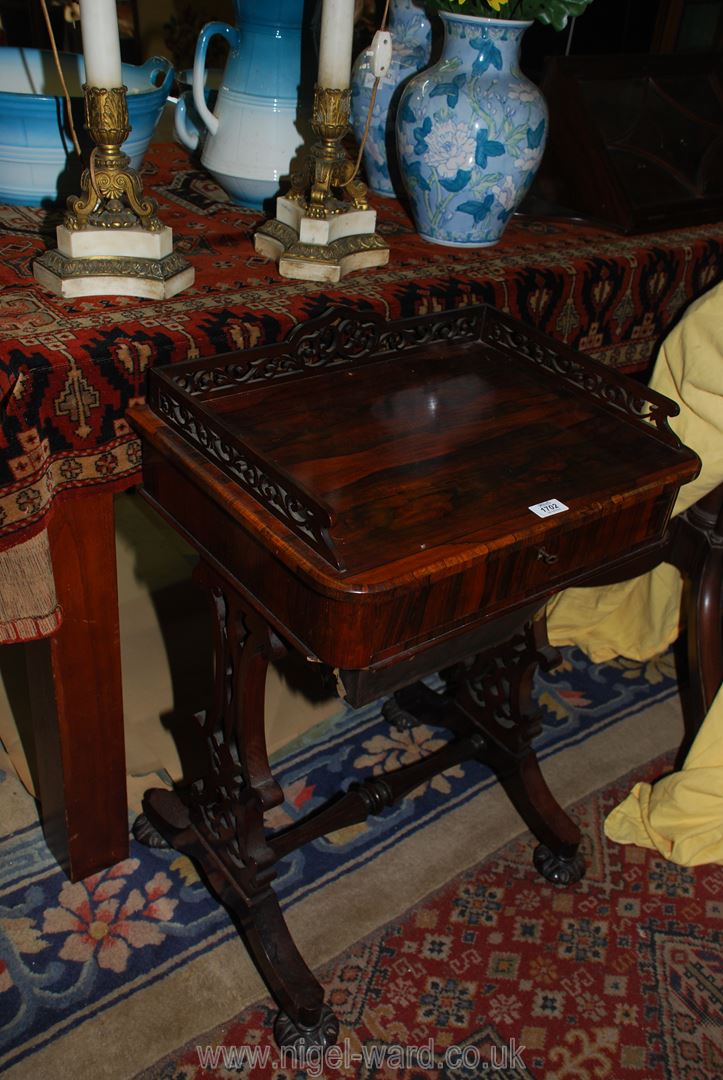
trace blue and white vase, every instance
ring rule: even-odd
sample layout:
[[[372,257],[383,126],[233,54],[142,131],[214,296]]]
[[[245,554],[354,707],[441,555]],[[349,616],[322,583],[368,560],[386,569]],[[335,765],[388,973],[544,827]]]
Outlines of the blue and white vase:
[[[403,86],[410,77],[428,64],[431,51],[431,26],[422,0],[391,0],[389,16],[389,28],[392,38],[392,59],[388,72],[380,81],[375,100],[369,132],[364,150],[363,159],[368,185],[373,192],[385,196],[399,195],[402,189],[396,159],[396,141],[395,126],[396,108]],[[374,80],[371,67],[371,53],[369,49],[362,52],[353,65],[351,84],[351,121],[357,140],[361,142],[366,125]]]
[[[442,13],[445,33],[442,55],[437,64],[410,79],[401,95],[397,117],[398,159],[418,233],[429,242],[460,247],[481,247],[498,243],[510,217],[530,186],[542,158],[547,130],[547,107],[539,89],[523,75],[518,64],[521,40],[530,23]]]

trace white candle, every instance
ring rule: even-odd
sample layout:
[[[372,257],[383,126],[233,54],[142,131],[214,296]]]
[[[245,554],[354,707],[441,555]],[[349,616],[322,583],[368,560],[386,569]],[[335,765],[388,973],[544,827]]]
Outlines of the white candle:
[[[323,4],[321,24],[318,77],[318,86],[331,89],[347,89],[350,84],[351,60],[354,23],[354,0],[324,0]]]
[[[89,86],[108,89],[122,86],[120,44],[117,9],[115,0],[80,0],[80,14],[86,82]]]

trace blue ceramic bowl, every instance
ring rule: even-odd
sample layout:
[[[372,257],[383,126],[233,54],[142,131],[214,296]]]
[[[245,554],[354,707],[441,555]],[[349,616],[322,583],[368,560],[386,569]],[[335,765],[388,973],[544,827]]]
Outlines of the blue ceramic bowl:
[[[51,52],[28,48],[0,47],[0,203],[19,205],[51,205],[79,192],[80,175],[92,144],[84,128],[84,108],[82,92],[84,69],[82,55],[61,54],[62,68],[71,98],[76,131],[83,150],[83,160],[79,160],[70,137],[66,104]],[[154,56],[142,65],[122,64],[122,79],[128,90],[127,100],[131,132],[123,147],[135,169],[139,167],[167,100],[174,74],[170,61]]]

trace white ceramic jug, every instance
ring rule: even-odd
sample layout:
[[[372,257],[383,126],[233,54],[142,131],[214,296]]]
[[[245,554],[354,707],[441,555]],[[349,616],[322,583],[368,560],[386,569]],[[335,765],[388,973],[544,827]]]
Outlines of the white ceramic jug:
[[[302,35],[306,11],[314,5],[307,0],[234,0],[235,26],[220,22],[207,23],[199,35],[195,53],[192,90],[196,116],[189,123],[191,110],[182,106],[176,118],[176,134],[190,150],[199,146],[198,119],[206,130],[202,137],[201,164],[238,204],[259,210],[276,195],[301,147],[309,140],[310,103],[300,91],[305,60],[309,60],[310,45]],[[213,112],[206,102],[206,58],[209,42],[216,34],[225,38],[230,49]]]

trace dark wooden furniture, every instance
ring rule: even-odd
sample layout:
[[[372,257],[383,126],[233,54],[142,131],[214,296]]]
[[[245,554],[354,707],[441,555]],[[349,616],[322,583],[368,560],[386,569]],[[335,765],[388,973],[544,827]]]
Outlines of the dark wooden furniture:
[[[296,949],[272,889],[275,862],[313,838],[378,813],[431,775],[471,757],[489,763],[539,843],[535,865],[549,879],[563,884],[581,877],[580,833],[546,786],[530,742],[538,725],[529,698],[534,665],[554,662],[541,621],[532,619],[548,596],[566,586],[619,574],[635,562],[660,558],[676,490],[697,473],[699,462],[666,427],[674,404],[483,305],[460,312],[389,323],[374,315],[334,311],[297,329],[283,344],[152,371],[148,405],[132,412],[143,439],[145,495],[200,552],[199,579],[209,590],[216,615],[216,700],[203,722],[209,756],[186,793],[157,789],[147,793],[138,836],[160,836],[200,862],[214,891],[238,916],[253,955],[281,1008],[275,1034],[280,1044],[334,1041],[338,1026],[320,987]],[[275,835],[264,830],[264,813],[284,797],[270,770],[264,740],[264,681],[269,660],[289,649],[328,667],[353,706],[393,693],[387,713],[393,723],[426,722],[449,729],[450,742],[424,760],[353,785],[325,808]],[[435,693],[420,679],[440,670],[446,690]]]
[[[64,501],[62,511],[51,518],[49,533],[58,601],[63,610],[63,623],[53,636],[29,643],[26,648],[44,832],[48,845],[74,881],[102,867],[128,857],[128,821],[122,699],[118,595],[115,558],[115,534],[112,496],[88,500],[78,494]]]
[[[526,217],[513,220],[496,248],[465,251],[434,247],[419,239],[404,208],[394,199],[378,202],[378,227],[391,245],[391,261],[383,271],[350,275],[333,288],[280,279],[274,265],[253,254],[253,233],[261,217],[220,198],[218,191],[178,143],[152,144],[146,157],[146,187],[159,202],[159,217],[173,229],[176,248],[195,263],[195,287],[163,302],[92,297],[59,304],[32,277],[32,259],[56,240],[45,208],[0,207],[0,235],[4,256],[0,268],[0,387],[4,401],[0,463],[0,556],[47,527],[63,623],[52,643],[33,647],[32,686],[39,687],[36,737],[44,762],[37,788],[51,850],[74,881],[126,857],[128,840],[113,516],[113,495],[140,482],[140,444],[127,422],[127,408],[144,397],[148,368],[283,341],[293,328],[339,303],[397,319],[486,302],[619,370],[647,372],[666,332],[688,304],[723,275],[723,224],[699,226],[641,238],[622,236],[596,226]],[[0,640],[26,640],[16,625],[0,625]],[[36,605],[30,578],[27,589],[28,615],[49,615]]]
[[[666,548],[661,559],[674,565],[682,574],[685,584],[684,598],[687,630],[687,682],[683,700],[686,735],[677,757],[680,765],[719,688],[723,683],[723,483],[671,522],[668,532]]]
[[[650,51],[664,53],[693,50],[698,51],[720,50],[723,45],[723,7],[712,3],[708,0],[660,0],[653,38]]]
[[[555,199],[589,219],[632,233],[717,220],[723,215],[723,55],[715,53],[683,55],[556,57],[549,62],[542,85],[550,110],[549,154],[544,167],[549,188],[556,184]]]

